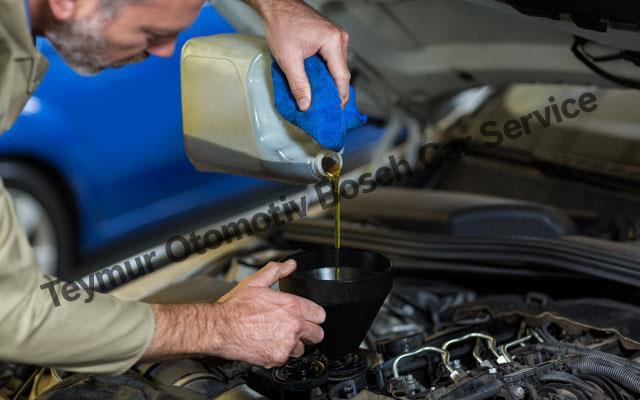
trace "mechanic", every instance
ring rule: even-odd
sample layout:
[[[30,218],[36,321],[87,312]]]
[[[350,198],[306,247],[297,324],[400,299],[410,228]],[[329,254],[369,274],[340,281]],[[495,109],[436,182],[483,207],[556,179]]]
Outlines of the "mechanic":
[[[84,373],[122,373],[138,361],[196,354],[205,354],[271,367],[285,363],[288,357],[302,355],[305,344],[320,342],[323,338],[322,323],[326,314],[320,306],[305,299],[271,290],[273,284],[294,271],[296,262],[270,263],[252,276],[243,281],[216,303],[200,304],[149,304],[121,300],[107,294],[97,293],[91,303],[69,302],[55,308],[48,292],[40,290],[40,285],[54,278],[42,275],[25,235],[18,222],[8,195],[0,181],[0,360],[50,366]],[[0,133],[8,130],[41,80],[47,68],[47,61],[34,47],[34,35],[42,35],[48,38],[68,64],[79,73],[94,74],[105,68],[140,61],[150,55],[169,57],[174,51],[178,33],[192,23],[202,7],[203,0],[1,0],[0,5]],[[349,75],[346,62],[348,36],[345,32],[299,0],[246,0],[264,18],[267,44],[284,71],[301,110],[306,111],[312,101],[302,60],[319,52],[326,61],[339,89],[343,106],[347,103]]]

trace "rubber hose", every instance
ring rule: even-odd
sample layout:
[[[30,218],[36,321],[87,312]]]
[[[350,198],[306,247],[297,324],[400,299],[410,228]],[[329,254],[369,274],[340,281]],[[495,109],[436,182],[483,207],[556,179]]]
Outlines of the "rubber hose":
[[[591,396],[599,389],[592,384],[589,384],[581,379],[573,375],[563,372],[555,371],[544,375],[540,377],[540,382],[556,382],[567,383],[573,385],[581,390]]]
[[[557,353],[567,352],[568,354],[572,354],[591,357],[605,360],[631,369],[640,370],[640,364],[619,356],[608,353],[568,344],[558,344],[542,343],[535,345],[536,350]]]
[[[640,373],[636,370],[632,369],[612,363],[607,360],[592,358],[584,358],[571,363],[570,365],[581,373],[607,377],[622,386],[636,393],[640,393]]]
[[[443,400],[485,400],[497,396],[503,386],[503,382],[499,381],[494,381],[478,389],[471,393],[466,393],[458,394],[454,392],[448,394],[441,398]]]

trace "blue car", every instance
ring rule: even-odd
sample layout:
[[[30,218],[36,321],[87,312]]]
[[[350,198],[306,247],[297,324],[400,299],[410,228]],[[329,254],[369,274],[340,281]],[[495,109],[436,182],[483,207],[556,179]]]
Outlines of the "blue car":
[[[151,58],[144,62],[117,70],[108,70],[95,77],[81,77],[69,69],[50,44],[44,40],[39,46],[50,62],[49,73],[13,128],[0,138],[0,174],[13,197],[17,211],[44,270],[65,278],[78,276],[78,266],[112,261],[176,229],[185,229],[188,221],[204,222],[202,215],[213,219],[238,203],[238,199],[256,198],[257,193],[286,189],[280,184],[244,177],[196,171],[187,158],[183,146],[180,91],[179,50],[169,59]],[[232,32],[233,28],[211,6],[206,6],[193,26],[178,37],[177,50],[191,37]],[[347,139],[347,149],[356,149],[379,138],[380,129],[366,126]]]

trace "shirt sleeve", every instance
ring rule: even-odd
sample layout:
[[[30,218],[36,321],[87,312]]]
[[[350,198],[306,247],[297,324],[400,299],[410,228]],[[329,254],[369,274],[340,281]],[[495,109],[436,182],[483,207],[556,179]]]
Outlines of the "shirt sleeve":
[[[53,367],[75,372],[120,374],[124,372],[140,359],[153,339],[155,324],[154,314],[148,304],[122,300],[110,295],[96,292],[92,301],[86,303],[81,299],[74,301],[64,301],[60,294],[62,285],[55,286],[60,303],[56,307],[49,289],[40,287],[55,278],[45,276],[39,268],[25,234],[18,222],[8,194],[0,179],[0,360]]]

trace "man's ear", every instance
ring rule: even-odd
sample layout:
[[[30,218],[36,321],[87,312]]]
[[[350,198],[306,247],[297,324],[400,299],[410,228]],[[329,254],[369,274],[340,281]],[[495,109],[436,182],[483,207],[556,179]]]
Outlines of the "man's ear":
[[[48,0],[51,12],[55,19],[62,21],[67,21],[71,20],[76,10],[78,2],[77,0]]]

